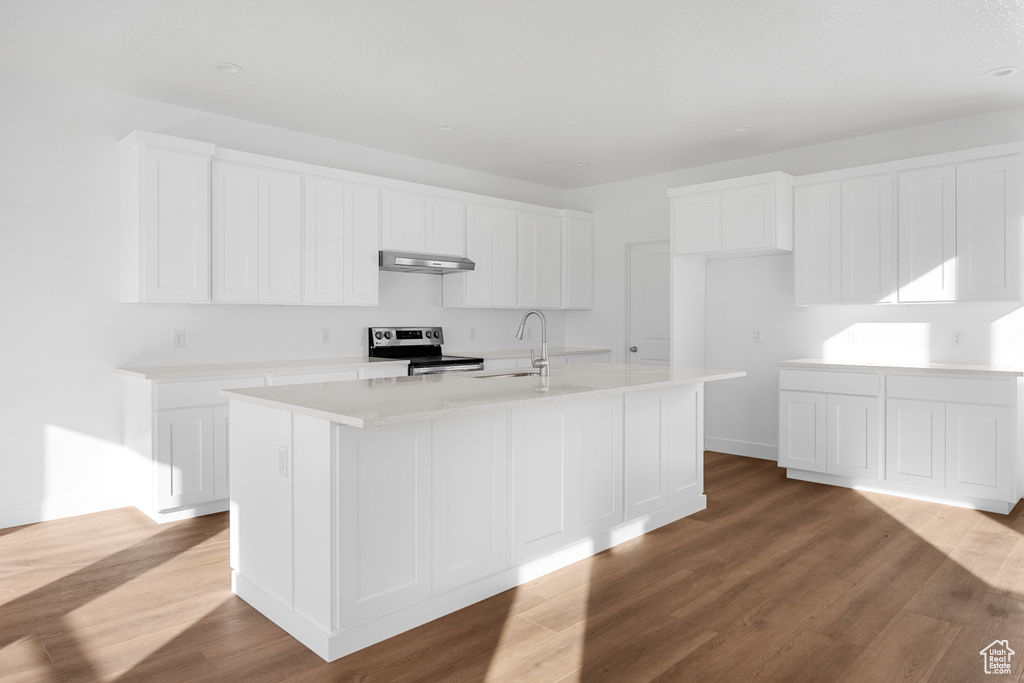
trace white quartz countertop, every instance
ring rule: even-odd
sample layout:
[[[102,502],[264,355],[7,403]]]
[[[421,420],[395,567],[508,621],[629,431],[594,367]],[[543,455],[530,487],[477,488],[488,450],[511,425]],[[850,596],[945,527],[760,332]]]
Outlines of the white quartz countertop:
[[[550,367],[550,377],[545,379],[531,373],[525,376],[500,376],[510,371],[484,371],[346,381],[245,389],[222,390],[221,394],[231,399],[290,411],[356,427],[373,427],[596,396],[743,377],[746,372],[708,369],[622,365],[603,363],[580,363]]]
[[[186,365],[174,365],[118,368],[118,373],[149,380],[192,378],[213,378],[237,375],[268,374],[313,371],[328,371],[364,368],[369,366],[390,365],[406,366],[409,361],[363,357],[295,360],[263,361]]]
[[[1024,370],[986,365],[922,363],[860,363],[844,361],[832,361],[820,359],[797,359],[777,362],[777,367],[792,368],[843,370],[906,371],[923,372],[935,372],[961,374],[975,374],[1014,377],[1024,377]]]
[[[487,360],[529,358],[531,349],[539,351],[541,342],[537,342],[534,346],[530,347],[517,349],[461,351],[444,351],[445,355],[478,357]],[[602,348],[570,347],[549,347],[548,356],[595,355],[610,353],[612,349]]]

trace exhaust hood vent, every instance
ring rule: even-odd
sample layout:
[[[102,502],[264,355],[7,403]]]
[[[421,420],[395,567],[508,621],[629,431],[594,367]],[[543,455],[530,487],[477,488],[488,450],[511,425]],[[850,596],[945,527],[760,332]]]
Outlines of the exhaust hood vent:
[[[389,251],[379,251],[379,264],[380,270],[403,272],[438,274],[471,271],[475,269],[475,263],[466,257],[442,255],[434,255]]]

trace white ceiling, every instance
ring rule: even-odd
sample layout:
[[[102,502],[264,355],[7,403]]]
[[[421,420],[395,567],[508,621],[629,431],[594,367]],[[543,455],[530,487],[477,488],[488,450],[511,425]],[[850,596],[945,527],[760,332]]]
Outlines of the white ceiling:
[[[0,67],[88,85],[518,179],[569,189],[1024,105],[1024,72],[998,80],[980,77],[996,67],[1024,65],[1024,0],[163,0],[0,0]],[[243,65],[245,73],[231,77],[212,68],[220,60]]]

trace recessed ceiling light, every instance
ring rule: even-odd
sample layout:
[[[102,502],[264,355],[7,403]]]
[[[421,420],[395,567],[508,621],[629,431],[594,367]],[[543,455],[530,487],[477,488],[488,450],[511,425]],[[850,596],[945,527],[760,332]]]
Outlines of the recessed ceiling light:
[[[214,62],[214,68],[218,71],[225,74],[237,74],[244,73],[244,68],[237,64],[226,62]]]
[[[988,70],[981,75],[986,78],[1000,78],[1016,74],[1020,69],[1019,67],[1011,66],[1007,66]]]
[[[733,129],[738,133],[743,133],[748,132],[752,130],[752,126],[740,126]]]
[[[447,124],[435,125],[435,129],[441,132],[451,132],[455,130],[455,126]]]
[[[579,168],[583,168],[591,166],[590,162],[586,161],[576,161],[578,162],[573,162],[573,164],[572,165]]]

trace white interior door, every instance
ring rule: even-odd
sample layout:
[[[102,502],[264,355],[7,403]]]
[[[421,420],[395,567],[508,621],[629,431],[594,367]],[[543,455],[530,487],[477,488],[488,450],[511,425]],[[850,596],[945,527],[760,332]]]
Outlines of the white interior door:
[[[628,318],[628,363],[644,365],[669,365],[671,343],[670,332],[670,274],[669,243],[664,241],[631,244],[629,248],[629,270],[627,299],[629,303]]]

